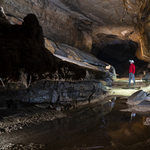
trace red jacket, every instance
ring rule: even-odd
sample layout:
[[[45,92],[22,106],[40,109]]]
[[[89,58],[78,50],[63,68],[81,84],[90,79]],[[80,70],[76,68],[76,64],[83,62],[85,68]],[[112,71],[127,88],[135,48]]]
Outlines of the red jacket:
[[[129,69],[129,73],[131,73],[135,74],[135,66],[132,62],[132,64],[130,64]]]

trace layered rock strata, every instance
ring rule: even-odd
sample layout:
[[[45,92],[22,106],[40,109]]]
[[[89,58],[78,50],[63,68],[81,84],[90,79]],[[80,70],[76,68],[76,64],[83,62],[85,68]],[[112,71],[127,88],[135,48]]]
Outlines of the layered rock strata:
[[[6,85],[5,87],[1,87],[2,102],[5,106],[7,101],[7,107],[15,107],[15,102],[37,103],[60,104],[64,102],[66,104],[67,102],[72,103],[79,101],[90,101],[98,97],[102,98],[106,92],[103,88],[102,83],[106,86],[111,86],[112,79],[113,75],[113,70],[111,66],[107,71],[105,67],[109,65],[104,62],[99,60],[93,56],[86,53],[81,53],[76,48],[75,53],[79,56],[74,59],[56,55],[54,56],[51,51],[45,48],[45,43],[42,28],[39,24],[38,20],[34,14],[28,14],[24,19],[22,25],[11,25],[3,13],[1,11],[1,19],[0,24],[1,28],[0,41],[1,51],[0,60],[0,68],[1,70],[0,75],[3,86]],[[16,84],[9,89],[9,83],[16,82]],[[60,44],[62,49],[64,49],[64,55],[66,45]],[[77,59],[78,58],[83,59],[82,62]],[[39,81],[38,83],[32,84],[31,83]],[[108,71],[112,69],[112,74]],[[52,47],[56,50],[58,48]],[[40,80],[45,79],[44,82]],[[68,82],[73,80],[75,82]],[[75,56],[74,54],[69,56]],[[101,84],[100,80],[102,80]]]
[[[102,103],[98,103],[88,104],[84,106],[78,108],[74,110],[59,112],[61,111],[52,111],[49,109],[41,109],[37,107],[29,107],[18,111],[17,110],[15,114],[11,113],[12,108],[9,113],[11,115],[9,116],[4,115],[5,116],[3,120],[0,120],[0,128],[2,132],[2,134],[0,131],[0,149],[4,150],[9,147],[3,147],[7,144],[11,142],[10,147],[8,148],[13,149],[21,148],[19,147],[20,145],[22,149],[32,149],[28,146],[25,147],[23,143],[27,144],[27,145],[32,142],[33,145],[35,143],[33,142],[40,143],[36,145],[38,146],[41,142],[41,145],[45,145],[44,149],[56,149],[56,145],[54,143],[58,140],[58,136],[57,132],[62,133],[62,129],[63,130],[65,134],[62,134],[62,139],[66,138],[66,134],[70,133],[66,141],[65,139],[65,144],[63,141],[64,146],[57,144],[58,145],[57,149],[60,149],[71,143],[72,139],[71,137],[74,135],[78,134],[78,138],[80,139],[80,135],[84,129],[90,130],[94,127],[98,129],[98,126],[95,127],[93,123],[94,121],[99,122],[102,124],[100,129],[95,131],[94,131],[98,137],[96,140],[98,144],[99,143],[99,139],[101,134],[104,140],[105,137],[107,145],[108,144],[110,144],[110,140],[111,138],[106,134],[105,125],[107,125],[107,121],[109,120],[102,116],[108,114],[111,110],[113,106],[112,102],[108,102]],[[81,125],[82,123],[86,124],[82,127]],[[47,138],[46,134],[48,134],[50,138]],[[79,140],[75,140],[79,144]],[[25,136],[20,137],[20,134]],[[71,127],[71,132],[67,129],[70,129]],[[86,137],[85,139],[84,137],[85,141],[87,141]],[[40,147],[34,147],[36,149]],[[38,134],[38,139],[37,136],[37,132]],[[22,145],[20,144],[18,143],[22,143]],[[16,143],[16,146],[12,146],[15,145]],[[91,135],[93,134],[92,132]],[[14,139],[15,136],[15,141]],[[89,137],[88,140],[90,139]],[[81,144],[82,146],[82,141]],[[46,144],[49,143],[51,144]]]
[[[0,78],[3,78],[4,84],[11,81],[19,81],[23,82],[27,87],[32,82],[37,81],[43,79],[51,79],[58,80],[62,79],[79,80],[86,78],[88,72],[92,79],[98,79],[105,78],[105,76],[109,76],[105,69],[106,63],[102,63],[102,68],[98,70],[91,67],[90,68],[85,66],[80,66],[80,64],[71,63],[66,61],[63,61],[59,58],[54,56],[49,50],[45,48],[44,42],[44,38],[42,28],[39,24],[38,20],[34,14],[28,14],[24,19],[22,25],[11,25],[6,18],[2,16],[0,24],[1,27],[0,38],[1,53],[0,58],[0,67],[1,69]]]
[[[21,24],[25,16],[29,13],[34,13],[39,19],[44,31],[44,36],[53,41],[64,43],[83,50],[91,51],[93,46],[97,47],[101,47],[101,42],[99,39],[98,34],[114,35],[123,40],[127,39],[138,43],[138,48],[136,54],[137,57],[146,61],[149,61],[149,43],[148,45],[149,37],[149,7],[150,1],[148,0],[111,0],[107,1],[105,0],[101,1],[93,0],[82,1],[74,0],[71,1],[67,0],[42,0],[44,1],[36,0],[29,1],[7,0],[2,0],[1,4],[12,23]],[[107,44],[107,37],[104,41],[104,45]]]
[[[111,88],[111,82],[112,82],[108,77],[108,79],[104,81],[104,80],[98,81],[100,80],[86,81],[51,81],[45,80],[39,81],[33,84],[28,88],[26,89],[24,85],[22,84],[13,83],[7,84],[6,88],[1,88],[0,93],[0,97],[1,107],[7,106],[8,107],[21,107],[20,105],[24,103],[41,103],[54,104],[59,106],[68,107],[74,107],[78,104],[83,103],[89,103],[93,101],[103,100],[109,93],[107,88],[106,87],[106,86]]]

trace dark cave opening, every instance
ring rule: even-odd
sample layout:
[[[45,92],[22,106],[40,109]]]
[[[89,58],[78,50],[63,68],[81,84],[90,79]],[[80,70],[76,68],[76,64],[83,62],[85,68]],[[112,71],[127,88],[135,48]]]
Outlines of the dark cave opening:
[[[118,77],[128,77],[129,60],[131,59],[134,60],[134,63],[136,67],[136,71],[135,76],[141,76],[143,73],[143,71],[147,70],[147,65],[148,63],[144,61],[138,59],[135,54],[138,47],[138,43],[128,40],[126,40],[121,43],[115,44],[110,45],[110,44],[105,46],[105,47],[101,49],[96,47],[93,45],[91,53],[97,57],[99,59],[106,62],[111,65],[114,66],[115,69],[117,74],[118,74]]]

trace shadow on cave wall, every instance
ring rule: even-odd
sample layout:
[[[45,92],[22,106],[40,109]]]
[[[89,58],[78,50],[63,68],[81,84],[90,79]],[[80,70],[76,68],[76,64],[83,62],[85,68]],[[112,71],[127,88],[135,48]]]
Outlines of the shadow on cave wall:
[[[113,44],[115,45],[110,45],[110,44],[105,46],[105,47],[101,49],[94,46],[93,47],[91,53],[101,60],[106,62],[115,67],[116,71],[116,72],[118,75],[118,77],[128,77],[129,60],[132,59],[134,60],[136,68],[135,76],[138,77],[142,76],[143,75],[143,71],[147,70],[147,65],[148,63],[144,61],[138,59],[135,55],[135,53],[138,47],[138,44],[135,42],[129,40],[125,40],[123,43]]]
[[[80,80],[87,79],[87,70],[89,74],[88,79],[102,79],[109,76],[105,71],[98,70],[92,69],[86,67],[80,66],[76,64],[65,61],[63,61],[52,54],[49,50],[45,48],[43,29],[42,29],[37,18],[34,14],[28,14],[23,20],[22,25],[12,25],[6,17],[5,18],[3,14],[0,10],[0,71],[0,78],[4,81],[1,83],[0,81],[0,87],[3,83],[3,86],[9,82],[21,82],[27,87],[32,83],[43,79],[60,80]]]

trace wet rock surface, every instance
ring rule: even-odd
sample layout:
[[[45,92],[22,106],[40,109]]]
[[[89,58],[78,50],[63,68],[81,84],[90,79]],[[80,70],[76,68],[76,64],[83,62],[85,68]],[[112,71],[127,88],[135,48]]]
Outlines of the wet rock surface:
[[[127,104],[131,105],[135,105],[139,104],[143,101],[147,99],[146,98],[148,94],[149,93],[142,91],[144,90],[140,90],[136,92],[135,93],[128,97]]]
[[[36,143],[32,145],[35,146],[37,142],[42,144],[37,144],[37,150],[42,145],[46,148],[57,149],[62,145],[58,145],[57,141],[59,136],[56,132],[60,132],[60,136],[68,139],[69,135],[74,135],[84,131],[86,127],[86,130],[90,130],[92,124],[93,124],[94,120],[105,119],[101,116],[108,113],[112,108],[112,106],[110,102],[103,101],[102,103],[94,103],[89,105],[89,104],[85,105],[85,109],[81,109],[84,107],[79,107],[75,109],[69,110],[71,111],[59,112],[54,110],[46,109],[41,109],[37,107],[30,107],[22,109],[19,109],[18,112],[14,113],[14,115],[11,114],[11,109],[7,109],[3,115],[3,120],[2,118],[0,122],[1,128],[5,129],[5,132],[1,133],[0,138],[1,136],[1,142],[0,140],[1,147],[3,147],[9,143],[13,143],[15,142],[16,144],[12,144],[17,148],[19,148],[19,144],[17,145],[18,142],[24,144],[22,144],[24,149],[25,146],[30,148],[31,143]],[[61,133],[62,129],[68,132],[67,130],[70,126],[72,128],[71,132],[67,134]],[[66,141],[64,140],[62,144],[68,146],[72,143],[71,140]],[[27,138],[20,138],[19,134],[25,135],[23,136]],[[76,136],[76,141],[80,140],[80,137]],[[102,133],[101,132],[105,134],[105,131],[101,130],[98,132]],[[13,139],[13,135],[17,135],[14,141]],[[10,113],[9,116],[6,116],[6,112]],[[52,144],[48,144],[48,140],[52,142]],[[108,138],[109,140],[109,137],[105,136],[106,140]],[[86,141],[90,140],[88,138],[84,140]],[[89,123],[89,118],[91,121],[90,125]],[[8,132],[7,128],[11,129]],[[80,143],[82,147],[82,142],[81,140]],[[39,136],[38,137],[37,139],[37,132]],[[83,124],[81,128],[80,127],[81,124]],[[102,128],[103,128],[104,123],[101,127]],[[17,128],[18,125],[21,128]],[[96,141],[99,142],[98,138]],[[16,139],[18,139],[17,142],[18,140],[17,144]],[[29,141],[33,141],[31,142],[29,144]],[[80,130],[78,133],[78,129]],[[32,131],[32,135],[30,135],[31,133]],[[108,145],[109,143],[106,142]],[[23,126],[21,125],[24,124]],[[44,134],[45,136],[42,135]]]
[[[0,93],[0,106],[2,107],[15,108],[19,108],[25,105],[32,104],[38,104],[47,103],[47,105],[51,105],[50,104],[61,107],[61,109],[68,109],[71,107],[75,107],[80,104],[89,103],[93,101],[100,101],[104,99],[109,93],[109,88],[111,91],[111,81],[109,80],[103,80],[99,81],[95,80],[91,81],[57,81],[43,80],[32,84],[29,88],[20,88],[25,86],[20,86],[23,84],[16,84],[18,83],[13,84],[9,83],[7,87],[1,88]]]
[[[130,113],[120,112],[120,108],[128,108],[125,104],[127,99],[123,97],[118,98],[114,101],[110,101],[111,97],[109,97],[101,103],[88,104],[78,108],[63,112],[59,112],[54,110],[44,109],[39,108],[34,106],[18,110],[21,111],[14,114],[6,117],[6,111],[3,116],[5,120],[12,120],[4,123],[8,126],[13,123],[16,123],[15,119],[26,120],[35,118],[34,120],[35,124],[32,124],[28,126],[25,126],[21,129],[13,130],[9,133],[4,133],[0,134],[1,142],[0,140],[1,149],[7,150],[15,148],[26,149],[24,148],[33,149],[40,149],[44,150],[51,149],[76,149],[74,150],[83,149],[90,149],[97,148],[107,150],[129,149],[133,150],[136,149],[141,150],[141,149],[145,150],[149,149],[150,145],[149,140],[149,127],[143,125],[144,114],[138,115],[130,121]],[[51,117],[53,119],[45,121],[41,120],[40,117],[47,118]],[[37,117],[32,114],[38,114]],[[8,109],[7,112],[11,111],[11,109]],[[39,119],[39,123],[35,121]],[[24,114],[27,112],[28,116]],[[2,118],[0,122],[2,125]],[[51,114],[56,114],[54,116]],[[12,119],[13,117],[14,121]],[[147,121],[148,124],[148,118]]]
[[[146,73],[142,78],[142,80],[146,82],[150,82],[150,73]]]
[[[145,150],[150,148],[149,136],[150,135],[146,133],[149,132],[149,126],[145,126],[146,124],[144,123],[147,117],[147,122],[148,124],[149,116],[149,112],[146,113],[142,112],[141,113],[133,111],[122,112],[119,111],[125,109],[129,106],[126,105],[127,99],[127,97],[117,97],[115,103],[113,110],[106,116],[110,116],[109,124],[107,127],[107,133],[111,136],[113,140],[111,141],[112,145],[111,147],[105,148],[107,149],[111,149],[111,148],[115,150],[122,149],[128,149],[132,150],[137,149],[141,149]],[[132,116],[133,113],[137,114],[134,116]],[[136,141],[139,140],[139,142]],[[142,135],[142,139],[141,137]]]
[[[146,113],[150,111],[150,95],[149,93],[142,90],[140,90],[134,93],[130,96],[128,98],[126,103],[127,103],[129,108],[127,109],[121,110],[123,111],[136,112],[140,112],[144,113],[142,112]]]
[[[47,108],[42,108],[35,105],[35,106],[30,105],[30,106],[18,109],[10,109],[6,108],[4,109],[0,109],[1,117],[0,130],[1,130],[0,134],[8,133],[13,132],[17,130],[21,130],[27,127],[29,127],[38,124],[42,122],[49,121],[51,121],[57,118],[57,119],[66,117],[66,113],[64,112],[62,112],[51,110]]]
[[[0,149],[3,150],[14,150],[18,149],[23,150],[33,150],[44,149],[44,145],[35,143],[32,143],[26,146],[27,145],[19,144],[14,144],[10,143],[6,145],[1,147],[0,145]]]

